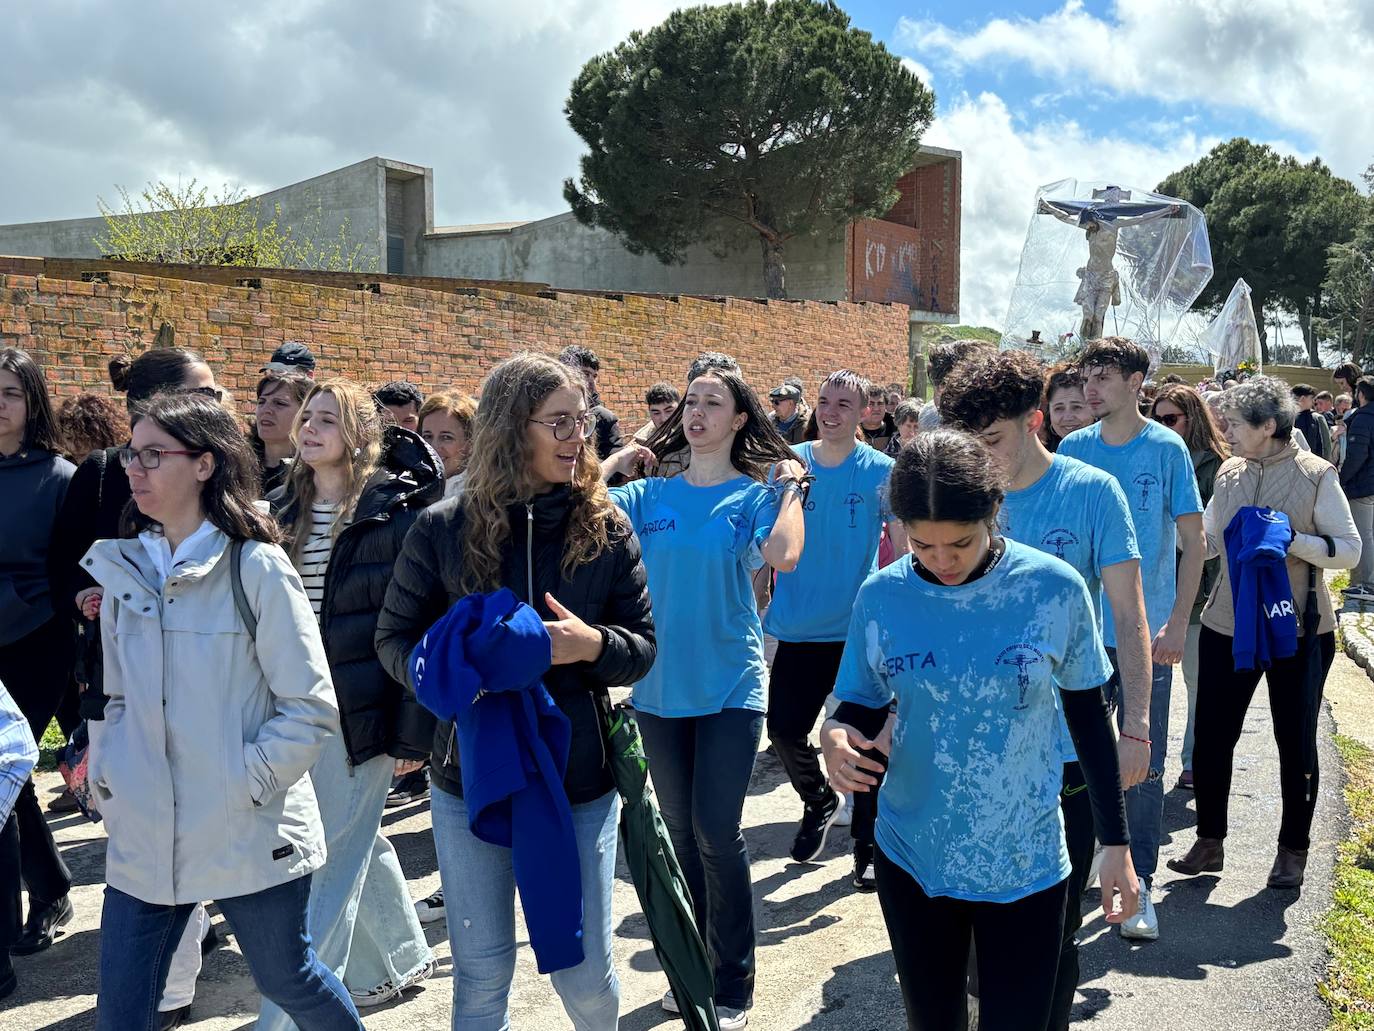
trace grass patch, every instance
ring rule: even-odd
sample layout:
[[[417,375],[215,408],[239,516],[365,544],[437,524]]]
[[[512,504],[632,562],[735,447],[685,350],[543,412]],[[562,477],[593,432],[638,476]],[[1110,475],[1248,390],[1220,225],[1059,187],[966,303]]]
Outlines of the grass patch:
[[[1374,750],[1348,737],[1337,735],[1335,741],[1346,771],[1345,796],[1351,818],[1351,836],[1339,847],[1334,879],[1333,908],[1324,921],[1324,929],[1333,956],[1326,981],[1318,989],[1332,1011],[1331,1031],[1363,1031],[1374,1028]]]
[[[1329,582],[1329,588],[1333,595],[1333,601],[1339,600],[1339,592],[1350,586],[1350,570],[1340,570]]]
[[[57,769],[58,753],[66,746],[66,740],[55,719],[50,722],[39,743],[39,754],[38,769],[46,771]]]

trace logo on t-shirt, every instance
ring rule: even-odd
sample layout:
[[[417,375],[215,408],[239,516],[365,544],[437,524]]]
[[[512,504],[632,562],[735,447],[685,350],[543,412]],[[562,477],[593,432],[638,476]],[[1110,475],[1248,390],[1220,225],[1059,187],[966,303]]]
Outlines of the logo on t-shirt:
[[[1029,667],[1044,661],[1044,655],[1040,650],[1029,644],[1019,643],[1003,649],[996,659],[996,664],[1016,666],[1017,672],[1017,683],[1019,691],[1019,700],[1014,710],[1023,710],[1027,708],[1026,695],[1030,686]]]
[[[1138,511],[1149,511],[1150,505],[1151,489],[1157,490],[1160,485],[1159,479],[1151,473],[1143,473],[1136,476],[1131,482],[1137,489],[1136,497]]]
[[[1070,545],[1076,545],[1080,542],[1078,536],[1068,529],[1056,528],[1046,533],[1042,538],[1042,546],[1054,548],[1055,558],[1065,559],[1064,548]]]
[[[849,526],[852,529],[857,528],[856,519],[856,510],[858,506],[863,504],[863,498],[859,494],[851,492],[847,494],[843,502],[844,505],[848,506],[850,519]]]

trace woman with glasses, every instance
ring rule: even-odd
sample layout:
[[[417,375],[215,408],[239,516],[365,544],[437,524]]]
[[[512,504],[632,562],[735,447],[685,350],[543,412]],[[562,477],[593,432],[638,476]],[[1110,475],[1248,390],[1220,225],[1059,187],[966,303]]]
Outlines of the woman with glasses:
[[[1168,867],[1187,876],[1222,872],[1234,753],[1242,733],[1246,714],[1261,677],[1266,681],[1278,754],[1281,815],[1275,860],[1267,880],[1270,888],[1296,889],[1303,884],[1313,817],[1320,784],[1316,760],[1317,723],[1308,706],[1313,691],[1317,700],[1335,654],[1336,617],[1321,570],[1353,568],[1362,552],[1359,534],[1335,469],[1321,458],[1299,450],[1294,429],[1298,409],[1287,384],[1263,374],[1227,390],[1223,400],[1232,457],[1219,469],[1203,519],[1208,554],[1221,557],[1217,582],[1202,615],[1194,760],[1198,837],[1185,856],[1168,861]],[[1257,654],[1256,610],[1265,598],[1275,598],[1274,588],[1233,583],[1233,570],[1241,568],[1240,550],[1258,544],[1287,548],[1279,599],[1264,614],[1268,624],[1283,619],[1280,602],[1290,602],[1297,653],[1273,657],[1267,666]],[[1306,640],[1309,590],[1314,591],[1318,613],[1315,640]]]
[[[581,373],[543,355],[521,353],[493,368],[482,389],[464,492],[423,512],[406,539],[378,622],[377,651],[393,677],[409,685],[410,654],[453,604],[472,594],[507,588],[539,614],[551,638],[552,665],[541,681],[570,725],[564,791],[571,808],[582,899],[581,963],[552,971],[551,980],[575,1028],[611,1031],[617,1026],[620,991],[612,960],[612,894],[616,849],[618,800],[604,748],[596,697],[610,686],[633,684],[655,662],[654,632],[639,541],[608,497],[589,438],[595,429]],[[453,955],[453,1028],[468,1031],[509,1027],[509,997],[516,959],[512,852],[474,835],[464,797],[465,781],[483,768],[459,746],[459,728],[443,712],[433,739],[431,809]],[[527,921],[538,918],[537,904],[521,887]]]
[[[315,954],[305,920],[312,876],[326,861],[316,797],[307,773],[337,724],[337,707],[320,635],[305,592],[278,540],[279,528],[254,505],[257,483],[254,456],[231,414],[209,398],[172,393],[151,399],[139,414],[129,447],[120,452],[134,501],[123,539],[99,541],[82,558],[83,567],[105,590],[103,616],[105,719],[91,722],[88,778],[108,835],[96,1028],[103,1031],[156,1027],[158,999],[187,922],[203,899],[215,899],[234,931],[259,991],[289,1014],[302,1031],[363,1028],[344,987]]]
[[[1211,501],[1216,475],[1221,465],[1231,454],[1207,404],[1196,390],[1185,384],[1170,384],[1163,386],[1152,403],[1151,418],[1180,435],[1189,449],[1203,505]],[[1190,619],[1182,665],[1188,699],[1186,728],[1181,751],[1182,770],[1176,787],[1186,790],[1193,790],[1192,760],[1194,740],[1194,720],[1198,687],[1198,651],[1201,628],[1201,615],[1217,578],[1219,558],[1206,560]]]
[[[428,754],[434,721],[383,667],[373,646],[377,620],[403,540],[421,511],[442,497],[442,470],[418,434],[395,425],[383,426],[370,390],[344,379],[331,379],[313,383],[298,413],[292,435],[299,455],[285,484],[269,497],[320,628],[339,706],[339,724],[310,771],[320,810],[329,862],[315,877],[310,892],[309,929],[321,960],[341,977],[349,970],[354,1003],[363,1009],[388,1002],[433,973],[433,959],[388,839],[379,832],[384,804],[393,776],[413,772]],[[289,1027],[285,1013],[265,1001],[257,1025],[263,1031]]]
[[[765,717],[763,632],[750,578],[764,563],[784,573],[794,570],[803,550],[804,468],[768,419],[752,389],[737,372],[711,371],[692,381],[682,404],[644,447],[635,444],[602,463],[606,477],[627,472],[643,460],[651,476],[613,489],[611,494],[640,536],[651,590],[672,601],[658,611],[659,661],[634,689],[633,698],[664,817],[695,904],[697,922],[715,960],[715,1000],[721,1029],[744,1028],[752,1001],[755,975],[755,929],[748,853],[741,831],[742,809]],[[665,479],[651,474],[654,461],[689,446],[692,459],[683,475]],[[663,1008],[676,1013],[678,1005],[670,990]]]
[[[51,592],[49,570],[54,525],[75,468],[62,457],[43,371],[28,353],[16,348],[0,348],[0,490],[7,501],[0,509],[0,532],[5,543],[0,570],[0,680],[12,695],[36,739],[40,740],[70,683],[74,657],[72,616]],[[28,955],[50,947],[56,928],[72,919],[71,878],[42,815],[31,779],[26,779],[15,804],[21,861],[12,884],[0,885],[0,985],[10,980],[9,954]],[[20,933],[19,872],[29,892],[29,916]]]
[[[111,447],[91,453],[76,469],[53,535],[55,590],[68,611],[85,619],[80,628],[86,642],[82,655],[96,672],[101,668],[99,611],[104,590],[88,574],[80,559],[96,540],[122,537],[123,516],[131,500],[130,482],[118,460],[119,447]],[[181,392],[200,395],[217,402],[222,398],[211,368],[199,354],[186,348],[152,348],[131,361],[111,360],[109,367],[111,385],[124,394],[132,422],[138,421],[140,408],[159,394]],[[189,1010],[201,965],[203,941],[213,934],[205,908],[197,907],[191,914],[171,969],[160,1008],[164,1028],[176,1027]],[[81,717],[94,722],[104,718],[105,695],[97,686],[83,691],[79,705]]]

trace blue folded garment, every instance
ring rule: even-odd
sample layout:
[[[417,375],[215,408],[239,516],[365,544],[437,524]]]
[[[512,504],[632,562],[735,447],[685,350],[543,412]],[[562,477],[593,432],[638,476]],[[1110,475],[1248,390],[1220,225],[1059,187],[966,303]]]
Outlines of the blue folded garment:
[[[439,718],[454,721],[463,790],[471,832],[483,841],[511,849],[514,876],[541,974],[575,966],[583,961],[581,872],[570,804],[563,786],[572,727],[539,678],[551,667],[551,640],[538,614],[506,588],[490,594],[473,594],[458,601],[427,632],[411,654],[410,669],[418,700]]]
[[[1232,593],[1234,620],[1233,657],[1236,669],[1269,669],[1274,661],[1293,656],[1297,652],[1298,619],[1286,566],[1287,552],[1294,535],[1288,518],[1283,512],[1248,505],[1239,510],[1223,532]]]

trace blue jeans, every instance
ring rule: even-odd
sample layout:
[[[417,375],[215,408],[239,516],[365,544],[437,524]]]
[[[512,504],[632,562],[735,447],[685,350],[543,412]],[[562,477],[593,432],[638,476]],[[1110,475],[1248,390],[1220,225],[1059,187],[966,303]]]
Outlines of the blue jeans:
[[[1151,884],[1157,867],[1162,827],[1164,791],[1163,776],[1167,745],[1173,666],[1153,664],[1149,724],[1150,748],[1149,769],[1146,779],[1125,792],[1125,796],[1132,860],[1138,877]],[[1121,682],[1115,649],[1107,649],[1114,671],[1106,690],[1106,700],[1116,711],[1118,726],[1122,725],[1126,709],[1131,703],[1121,704]]]
[[[409,890],[395,850],[386,835],[379,830],[375,838],[355,921],[344,981],[346,986],[361,992],[374,989],[388,981],[395,984],[411,979],[434,959],[409,894]]]
[[[312,877],[308,875],[256,893],[217,900],[220,908],[234,932],[258,990],[288,1013],[302,1031],[364,1031],[356,1010],[341,982],[316,956],[305,923]],[[158,1004],[174,950],[195,904],[165,905],[146,903],[107,885],[101,924],[100,980],[96,1031],[155,1031],[159,1027]]]
[[[663,718],[640,712],[637,716],[659,804],[693,900],[697,923],[715,961],[715,1002],[720,1006],[746,1010],[753,1002],[756,934],[749,854],[741,831],[742,811],[764,723],[764,713],[742,709],[729,709],[703,717]]]
[[[394,768],[394,760],[386,755],[377,756],[357,766],[349,767],[342,733],[328,737],[311,773],[327,847],[327,863],[313,875],[308,908],[308,928],[320,959],[339,979],[343,979],[356,920],[369,917],[359,907]],[[294,1026],[282,1009],[264,998],[258,1020],[258,1031],[288,1031]],[[421,946],[427,947],[407,895],[404,890],[391,908],[403,908],[409,913]]]
[[[431,813],[453,959],[453,1031],[506,1031],[509,1027],[509,994],[516,964],[515,885],[510,849],[485,843],[471,833],[465,800],[437,787],[431,792]],[[576,1031],[613,1031],[618,1025],[620,986],[612,958],[612,907],[619,805],[619,795],[613,790],[597,800],[571,807],[579,856],[583,899],[583,963],[551,974],[550,978]]]

